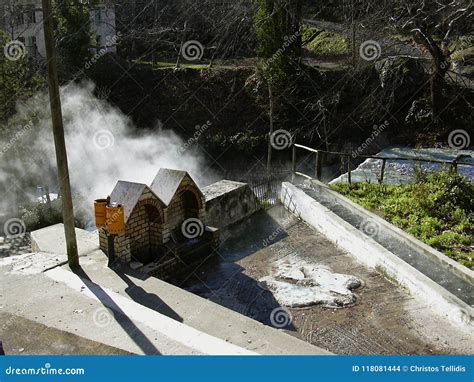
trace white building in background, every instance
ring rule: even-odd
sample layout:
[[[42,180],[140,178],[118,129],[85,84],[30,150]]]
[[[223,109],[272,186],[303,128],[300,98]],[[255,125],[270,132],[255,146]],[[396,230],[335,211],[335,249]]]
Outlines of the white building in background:
[[[25,45],[27,54],[31,57],[42,58],[46,57],[43,29],[43,18],[41,0],[0,0],[4,4],[0,4],[1,27],[12,40],[19,40]],[[90,22],[91,33],[95,36],[96,46],[90,48],[93,50],[105,49],[106,52],[116,52],[116,44],[112,43],[116,34],[116,28],[115,11],[111,1],[108,1],[100,5],[91,7],[90,12]]]

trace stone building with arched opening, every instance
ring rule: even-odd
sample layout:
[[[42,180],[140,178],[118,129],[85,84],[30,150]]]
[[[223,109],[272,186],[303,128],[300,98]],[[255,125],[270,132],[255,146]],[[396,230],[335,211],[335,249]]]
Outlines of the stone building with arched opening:
[[[191,263],[191,259],[204,256],[209,256],[217,247],[219,243],[219,234],[216,228],[205,226],[206,214],[206,201],[202,192],[187,172],[169,169],[160,169],[150,187],[144,184],[122,181],[118,181],[110,196],[110,203],[116,203],[124,206],[125,232],[115,237],[114,246],[116,257],[125,262],[133,262],[156,267],[160,270],[170,271],[180,263]],[[198,222],[197,229],[203,231],[191,236],[183,233],[183,223],[189,221]],[[102,229],[99,233],[100,239],[100,248],[107,254],[107,233]]]

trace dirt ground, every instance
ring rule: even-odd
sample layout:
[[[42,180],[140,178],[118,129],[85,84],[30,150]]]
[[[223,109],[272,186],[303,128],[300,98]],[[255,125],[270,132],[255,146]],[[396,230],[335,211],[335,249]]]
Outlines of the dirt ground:
[[[354,306],[338,309],[330,309],[317,306],[301,309],[284,308],[289,312],[292,321],[283,329],[313,344],[338,354],[472,354],[473,349],[469,339],[432,312],[426,305],[410,296],[408,292],[379,273],[360,264],[350,255],[339,249],[316,231],[280,207],[275,207],[267,212],[262,212],[225,233],[218,259],[200,268],[184,286],[188,290],[255,319],[265,324],[275,326],[271,319],[271,312],[281,307],[269,292],[261,288],[257,282],[260,278],[268,275],[275,261],[286,256],[297,256],[309,262],[329,267],[334,272],[354,275],[363,281],[363,286],[355,290],[357,302]]]

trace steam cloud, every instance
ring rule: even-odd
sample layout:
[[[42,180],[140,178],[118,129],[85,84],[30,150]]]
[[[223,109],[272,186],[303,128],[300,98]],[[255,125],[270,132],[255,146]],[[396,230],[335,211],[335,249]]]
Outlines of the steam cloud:
[[[84,196],[91,204],[94,199],[108,196],[118,180],[124,180],[150,184],[160,167],[174,168],[188,171],[201,186],[207,183],[200,170],[205,168],[203,159],[191,149],[182,152],[184,141],[171,131],[159,130],[138,133],[134,130],[131,120],[120,111],[103,100],[93,97],[94,84],[87,82],[79,85],[71,84],[61,89],[63,115],[71,181],[73,192]],[[16,132],[0,140],[0,188],[5,196],[0,203],[0,215],[17,202],[19,193],[27,193],[30,200],[35,196],[35,188],[39,185],[48,185],[54,190],[57,183],[56,172],[56,161],[49,109],[48,94],[41,93],[17,108],[18,112],[9,123],[15,125]]]

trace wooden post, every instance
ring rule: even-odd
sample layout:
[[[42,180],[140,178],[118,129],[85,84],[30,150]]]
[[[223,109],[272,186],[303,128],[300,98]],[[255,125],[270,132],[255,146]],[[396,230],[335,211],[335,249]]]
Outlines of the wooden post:
[[[347,155],[347,168],[348,182],[350,186],[352,182],[351,181],[351,168],[350,155]]]
[[[386,165],[386,159],[384,159],[383,158],[382,163],[379,179],[379,183],[381,184],[383,183],[385,167]]]
[[[457,173],[458,167],[457,159],[455,159],[452,161],[451,170],[452,172]]]
[[[65,233],[67,251],[68,263],[71,268],[75,268],[79,266],[79,261],[77,247],[73,206],[69,176],[67,156],[64,133],[57,69],[57,63],[53,33],[53,18],[50,0],[42,0],[43,12],[43,22],[46,52],[49,90],[52,124],[54,139],[60,191],[61,197],[63,218]]]
[[[319,151],[317,151],[316,156],[316,179],[320,181],[322,177],[322,167],[323,157],[323,153]]]
[[[293,145],[292,150],[292,183],[294,182],[296,170],[296,147],[297,146]]]
[[[108,266],[109,268],[113,266],[115,262],[116,257],[115,256],[115,248],[114,243],[115,235],[113,235],[107,232],[107,241],[108,245],[107,249],[108,259]]]

